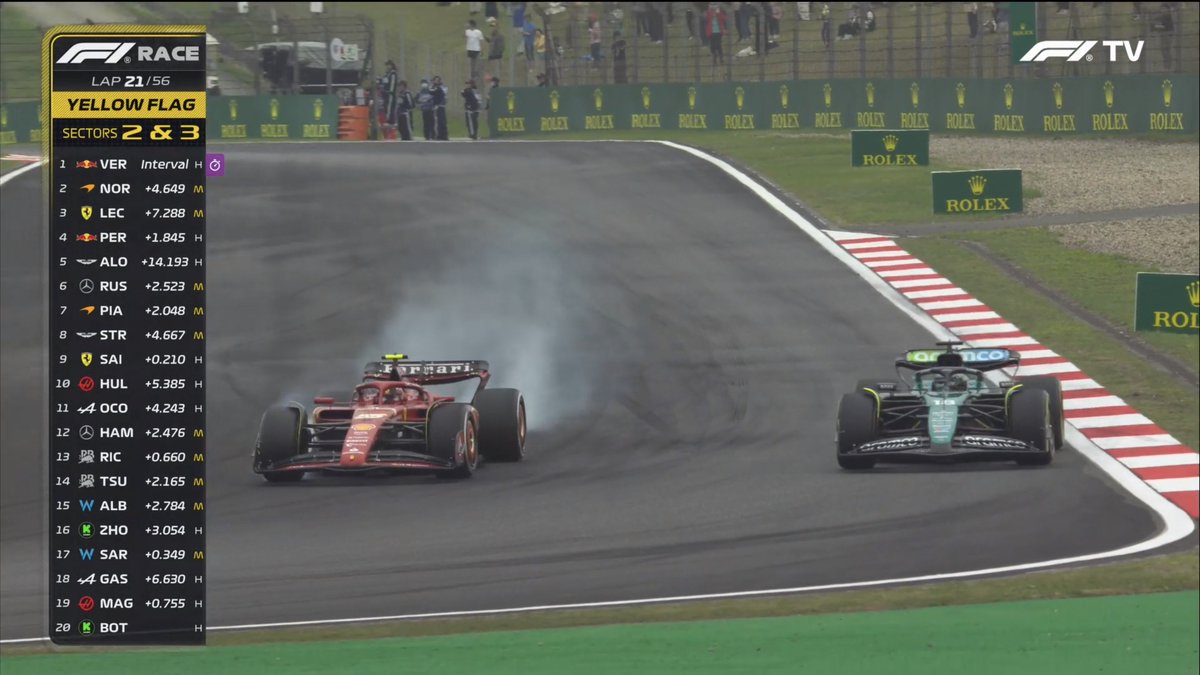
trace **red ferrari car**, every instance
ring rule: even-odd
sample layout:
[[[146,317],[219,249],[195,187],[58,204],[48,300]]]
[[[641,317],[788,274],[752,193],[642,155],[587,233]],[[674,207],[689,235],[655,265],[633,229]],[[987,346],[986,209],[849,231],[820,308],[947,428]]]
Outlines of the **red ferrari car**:
[[[306,472],[432,472],[444,477],[465,478],[473,474],[482,457],[490,461],[520,461],[524,458],[526,429],[525,403],[517,389],[485,389],[490,375],[487,361],[410,361],[403,355],[384,355],[384,361],[367,363],[362,383],[356,386],[349,401],[337,402],[332,397],[317,397],[310,415],[300,403],[272,406],[263,415],[254,454],[254,471],[272,483],[299,481]],[[479,384],[470,403],[456,402],[453,397],[433,394],[427,386],[457,383],[478,378]]]

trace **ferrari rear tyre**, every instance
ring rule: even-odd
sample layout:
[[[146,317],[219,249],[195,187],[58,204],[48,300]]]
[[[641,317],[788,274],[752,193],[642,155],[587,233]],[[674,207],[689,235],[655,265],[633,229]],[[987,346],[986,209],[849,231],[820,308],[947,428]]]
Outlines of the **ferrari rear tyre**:
[[[850,454],[855,445],[875,440],[877,436],[878,419],[877,400],[863,390],[843,395],[839,405],[837,416],[837,460],[840,467],[850,470],[869,469],[875,467],[875,458]]]
[[[522,460],[525,454],[526,422],[525,404],[521,393],[515,389],[495,389],[480,391],[475,397],[473,403],[479,414],[479,441],[481,452],[487,460],[501,462],[517,462]]]
[[[473,474],[479,463],[479,448],[476,425],[471,414],[471,405],[463,403],[448,403],[433,408],[428,417],[427,452],[433,456],[446,459],[455,463],[455,467],[450,471],[437,473],[438,477],[453,478],[468,478]]]
[[[300,454],[301,450],[301,430],[305,412],[294,405],[276,405],[268,408],[262,418],[258,439],[254,455],[254,463],[256,470],[263,466]],[[295,482],[303,479],[304,471],[266,471],[261,473],[268,482]]]
[[[1012,438],[1029,443],[1039,449],[1038,453],[1017,459],[1017,463],[1023,465],[1048,465],[1053,461],[1055,449],[1049,396],[1045,392],[1035,388],[1026,389],[1022,388],[1011,395],[1009,403],[1008,418],[1008,426],[1009,434]]]
[[[1024,389],[1030,390],[1034,389],[1046,392],[1049,398],[1051,422],[1053,428],[1055,448],[1060,450],[1064,443],[1065,424],[1063,410],[1063,398],[1061,382],[1053,376],[1033,376],[1019,380]]]

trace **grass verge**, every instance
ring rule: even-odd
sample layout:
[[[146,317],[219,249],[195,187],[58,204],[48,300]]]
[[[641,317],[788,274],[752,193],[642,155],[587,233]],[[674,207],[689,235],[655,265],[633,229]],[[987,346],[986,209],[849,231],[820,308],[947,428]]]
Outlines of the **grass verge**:
[[[5,675],[33,675],[80,671],[95,675],[137,672],[172,673],[340,673],[349,664],[361,675],[402,672],[509,673],[544,675],[563,673],[752,673],[775,672],[934,674],[971,672],[981,675],[998,675],[1016,672],[1052,672],[1059,675],[1105,672],[1194,673],[1200,627],[1193,611],[1199,595],[1190,592],[917,609],[886,613],[866,613],[589,627],[564,630],[511,632],[404,639],[353,640],[283,645],[226,646],[199,650],[167,649],[11,657],[2,661]]]
[[[1200,553],[1193,551],[1080,568],[1048,571],[1015,576],[877,589],[855,590],[736,600],[709,601],[583,610],[574,610],[368,624],[316,626],[233,632],[217,632],[209,634],[209,646],[223,646],[277,642],[301,642],[391,637],[417,637],[501,631],[533,630],[628,623],[672,622],[864,612],[1035,600],[1049,600],[1118,595],[1190,591],[1200,589]],[[3,653],[7,655],[49,652],[47,645],[7,646]]]

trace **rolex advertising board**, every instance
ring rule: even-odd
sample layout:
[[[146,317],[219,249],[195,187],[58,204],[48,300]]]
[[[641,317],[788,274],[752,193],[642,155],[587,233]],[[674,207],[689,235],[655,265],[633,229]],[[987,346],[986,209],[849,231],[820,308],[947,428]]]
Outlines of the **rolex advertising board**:
[[[230,96],[210,97],[207,109],[207,128],[209,140],[255,139],[260,140],[337,140],[339,98],[334,96],[292,95],[275,96]]]
[[[1198,80],[1182,76],[1116,75],[1036,79],[925,78],[913,80],[843,79],[701,84],[641,84],[498,89],[493,92],[488,115],[493,136],[570,131],[594,132],[600,135],[612,130],[647,129],[705,130],[714,132],[773,129],[874,130],[927,130],[937,133],[973,133],[1073,135],[1087,133],[1168,135],[1197,133]]]
[[[929,130],[861,130],[851,130],[851,144],[852,166],[925,166],[929,164]]]
[[[933,203],[933,212],[939,214],[995,213],[1010,213],[1023,211],[1022,174],[1021,169],[996,169],[994,170],[944,171],[931,172]]]
[[[1200,276],[1193,274],[1138,273],[1136,277],[1135,304],[1135,330],[1183,333],[1195,335],[1200,333]]]

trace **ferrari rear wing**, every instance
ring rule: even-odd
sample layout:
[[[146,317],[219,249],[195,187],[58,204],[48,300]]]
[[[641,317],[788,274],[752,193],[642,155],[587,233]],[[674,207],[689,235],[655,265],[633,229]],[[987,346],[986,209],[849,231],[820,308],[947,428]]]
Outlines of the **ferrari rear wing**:
[[[478,360],[435,361],[410,361],[398,355],[397,357],[384,357],[389,360],[368,362],[364,368],[364,380],[397,380],[402,379],[417,384],[448,384],[477,378],[481,379],[481,387],[490,378],[488,361]]]

